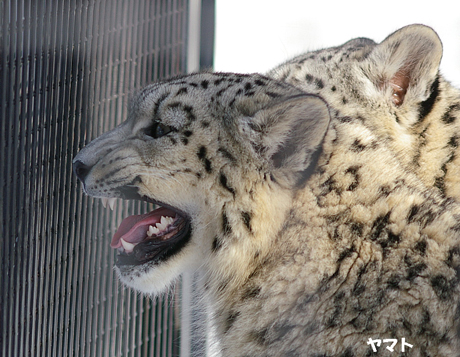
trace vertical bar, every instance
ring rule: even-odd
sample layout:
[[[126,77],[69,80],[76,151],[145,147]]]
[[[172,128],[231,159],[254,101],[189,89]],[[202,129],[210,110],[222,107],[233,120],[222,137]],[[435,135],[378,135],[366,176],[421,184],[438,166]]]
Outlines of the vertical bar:
[[[212,69],[214,64],[213,62],[214,56],[214,39],[215,17],[215,0],[202,0],[201,7],[201,17],[200,40],[200,69]]]
[[[190,73],[198,71],[200,68],[200,34],[201,12],[201,0],[190,0],[189,3],[188,30],[188,34],[187,65],[187,72]]]
[[[181,301],[182,307],[181,316],[181,333],[180,356],[183,357],[189,357],[191,354],[191,329],[190,329],[192,320],[191,317],[191,311],[190,306],[192,306],[192,291],[193,273],[189,272],[185,272],[182,277],[182,297]]]

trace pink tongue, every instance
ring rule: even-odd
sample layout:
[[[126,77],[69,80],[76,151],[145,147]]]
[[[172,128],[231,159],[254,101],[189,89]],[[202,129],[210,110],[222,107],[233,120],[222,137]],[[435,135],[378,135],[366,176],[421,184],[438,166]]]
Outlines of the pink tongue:
[[[167,208],[162,207],[160,208],[148,213],[140,215],[133,215],[128,217],[123,220],[113,238],[111,244],[111,248],[118,248],[122,246],[121,241],[121,237],[125,241],[131,243],[138,243],[145,239],[149,225],[154,225],[159,222],[160,222],[161,216],[175,217],[175,213]]]

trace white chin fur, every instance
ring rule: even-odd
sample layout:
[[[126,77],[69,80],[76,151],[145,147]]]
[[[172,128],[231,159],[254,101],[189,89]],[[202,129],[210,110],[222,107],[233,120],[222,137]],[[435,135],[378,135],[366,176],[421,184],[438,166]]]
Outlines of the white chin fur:
[[[145,294],[156,296],[165,293],[170,286],[178,279],[180,275],[186,271],[193,271],[198,268],[197,263],[204,260],[196,258],[200,255],[199,249],[193,249],[193,244],[191,241],[183,250],[166,261],[148,268],[141,266],[132,268],[128,271],[122,272],[118,266],[115,266],[115,270],[121,282],[128,287]]]

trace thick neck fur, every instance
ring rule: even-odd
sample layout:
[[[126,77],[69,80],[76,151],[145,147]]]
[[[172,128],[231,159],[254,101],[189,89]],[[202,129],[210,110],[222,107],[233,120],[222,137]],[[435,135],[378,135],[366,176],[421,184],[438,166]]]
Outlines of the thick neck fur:
[[[207,287],[224,356],[247,356],[303,355],[312,354],[338,356],[347,351],[352,355],[364,355],[370,348],[365,341],[378,335],[382,338],[403,337],[413,345],[412,355],[421,356],[423,351],[435,356],[452,356],[458,349],[456,334],[458,323],[455,316],[460,295],[457,273],[460,258],[459,253],[457,216],[460,210],[453,202],[426,191],[418,179],[403,169],[392,153],[384,148],[359,120],[336,118],[331,125],[317,169],[304,188],[290,195],[267,183],[254,186],[254,225],[260,207],[266,208],[267,220],[272,213],[273,226],[255,226],[251,235],[232,224],[232,238],[239,243],[220,247],[209,262]],[[239,213],[228,204],[228,221],[233,223]],[[358,156],[353,150],[357,139],[364,148]],[[281,195],[281,207],[274,206],[279,201],[270,199],[276,195]],[[438,336],[435,331],[445,331]]]
[[[209,296],[218,320],[226,317],[226,313],[222,314],[219,312],[229,312],[233,306],[233,302],[239,300],[242,293],[241,289],[255,272],[273,252],[274,245],[288,217],[293,201],[293,192],[281,187],[266,174],[257,173],[253,175],[246,173],[238,186],[235,186],[236,195],[225,203],[222,208],[221,227],[219,233],[214,239],[211,257],[206,268],[207,281],[205,285],[205,293]],[[226,329],[222,324],[221,329]]]
[[[361,119],[364,125],[376,135],[379,141],[385,141],[396,155],[403,167],[417,175],[426,186],[434,187],[445,196],[460,199],[460,155],[459,150],[460,134],[460,90],[454,87],[439,74],[427,88],[428,96],[424,101],[410,100],[406,96],[406,101],[398,107],[392,102],[390,93],[369,80],[369,76],[376,73],[376,68],[369,69],[359,60],[332,61],[324,63],[318,60],[307,61],[311,54],[306,54],[273,70],[269,75],[275,78],[284,80],[308,92],[315,93],[322,97],[343,116],[348,116]],[[319,53],[323,58],[336,52],[325,50]],[[331,76],[339,68],[340,75]]]
[[[402,145],[396,139],[394,145],[401,145],[399,155],[404,164],[408,165],[422,180],[427,186],[436,187],[443,195],[460,199],[460,177],[458,173],[460,169],[460,154],[459,150],[460,138],[459,134],[460,130],[460,92],[440,76],[439,83],[439,89],[433,105],[430,111],[416,122],[405,127],[406,132],[412,137],[411,141],[406,142],[406,146]]]

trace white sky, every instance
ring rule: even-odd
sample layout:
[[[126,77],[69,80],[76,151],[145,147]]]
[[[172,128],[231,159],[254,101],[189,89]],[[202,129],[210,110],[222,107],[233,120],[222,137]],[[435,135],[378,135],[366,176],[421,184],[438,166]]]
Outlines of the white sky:
[[[441,65],[441,71],[455,86],[460,87],[460,1],[456,0],[397,0],[389,0],[376,2],[367,0],[338,0],[328,1],[284,0],[280,1],[270,0],[216,0],[216,11],[215,70],[233,72],[256,72],[263,73],[289,58],[309,50],[339,45],[353,38],[360,37],[367,37],[379,42],[391,33],[399,28],[412,23],[420,23],[433,27],[440,37],[444,46],[444,53]]]

